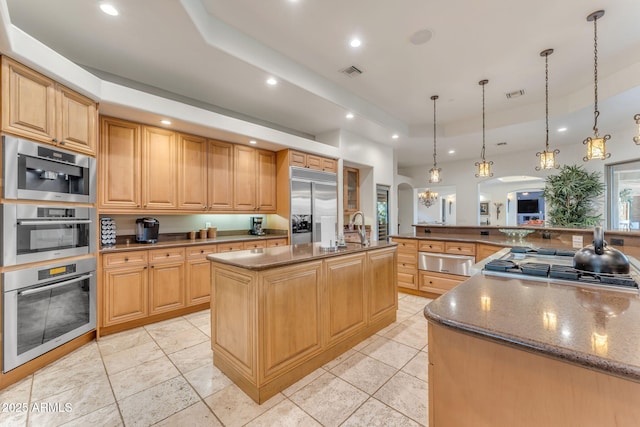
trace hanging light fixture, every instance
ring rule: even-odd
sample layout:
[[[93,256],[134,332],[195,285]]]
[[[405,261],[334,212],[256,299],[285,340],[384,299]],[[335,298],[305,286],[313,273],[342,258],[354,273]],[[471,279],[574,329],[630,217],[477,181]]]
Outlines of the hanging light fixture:
[[[636,145],[640,145],[640,114],[636,114],[634,117],[634,121],[635,119],[637,126],[638,124],[638,135],[633,138],[634,142]]]
[[[588,137],[582,143],[587,145],[587,155],[582,159],[585,161],[596,159],[606,159],[612,155],[606,152],[606,142],[612,137],[608,134],[600,137],[598,132],[597,121],[600,113],[598,110],[598,91],[597,58],[597,20],[601,18],[604,14],[604,10],[600,10],[587,15],[587,21],[589,22],[593,21],[594,25],[594,125],[593,127],[594,137]]]
[[[487,162],[485,159],[485,90],[484,86],[489,82],[485,79],[480,81],[479,83],[482,87],[482,145],[481,156],[482,162],[476,162],[475,165],[478,169],[478,172],[474,175],[477,177],[488,177],[493,176],[491,169],[492,161]]]
[[[429,183],[440,183],[442,179],[440,174],[442,169],[437,168],[436,151],[436,100],[439,98],[438,95],[431,96],[431,100],[433,100],[433,168],[429,172]]]
[[[545,108],[546,135],[545,150],[542,152],[535,153],[540,158],[539,165],[534,168],[537,170],[559,168],[559,166],[556,162],[555,157],[561,150],[557,149],[550,151],[549,146],[549,96],[548,73],[548,56],[555,51],[552,49],[546,49],[539,54],[545,57]]]
[[[439,196],[437,192],[433,192],[428,187],[425,191],[418,194],[418,201],[422,204],[427,207],[429,207],[433,205],[437,202]]]

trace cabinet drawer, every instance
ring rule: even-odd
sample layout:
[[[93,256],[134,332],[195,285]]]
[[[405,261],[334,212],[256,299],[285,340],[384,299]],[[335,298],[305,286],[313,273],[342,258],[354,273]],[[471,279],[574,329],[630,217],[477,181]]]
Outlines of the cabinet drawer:
[[[250,249],[262,248],[266,248],[266,242],[267,241],[263,240],[262,241],[258,241],[244,242],[243,245],[243,249],[247,250]]]
[[[233,251],[244,250],[244,246],[243,242],[231,242],[229,243],[224,243],[218,244],[218,253],[228,252]]]
[[[406,264],[407,267],[417,268],[417,253],[406,253],[398,252],[397,255],[397,260],[398,266],[402,266],[402,265]]]
[[[453,242],[445,242],[445,252],[447,253],[461,255],[475,255],[475,243]]]
[[[462,281],[453,279],[431,275],[430,274],[420,273],[419,281],[420,289],[421,290],[437,293],[443,293],[448,291],[452,289],[456,286]]]
[[[216,245],[202,245],[204,246],[189,247],[185,248],[186,253],[186,257],[188,260],[203,259],[208,255],[217,252],[217,248]]]
[[[398,286],[401,287],[413,289],[418,289],[418,270],[414,268],[410,268],[402,267],[398,264],[397,272]]]
[[[425,241],[420,241],[419,246],[419,252],[435,252],[440,253],[445,252],[445,242],[440,241],[423,240]]]
[[[185,248],[169,248],[165,249],[149,250],[149,263],[173,262],[180,261],[184,261],[185,257]]]
[[[106,254],[102,255],[102,267],[106,269],[111,268],[145,265],[147,264],[148,257],[148,253],[145,249],[140,251],[122,252],[123,253]]]
[[[409,239],[394,239],[392,240],[398,244],[398,252],[417,252],[417,240]]]
[[[288,242],[287,243],[287,239],[271,239],[266,241],[266,246],[269,247],[273,247],[286,246]]]

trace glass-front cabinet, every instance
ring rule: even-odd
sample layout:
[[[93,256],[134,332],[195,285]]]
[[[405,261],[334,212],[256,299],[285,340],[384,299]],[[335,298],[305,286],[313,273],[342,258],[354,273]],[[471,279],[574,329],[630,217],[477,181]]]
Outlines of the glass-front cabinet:
[[[344,214],[352,214],[360,209],[359,202],[359,170],[355,168],[345,167],[343,171],[344,175],[344,205]]]

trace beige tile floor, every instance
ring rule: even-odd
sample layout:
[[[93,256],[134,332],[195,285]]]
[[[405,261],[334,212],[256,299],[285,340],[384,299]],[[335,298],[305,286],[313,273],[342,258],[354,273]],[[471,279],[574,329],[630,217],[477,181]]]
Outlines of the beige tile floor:
[[[283,391],[261,405],[257,405],[215,367],[209,339],[210,333],[209,310],[104,337],[100,341],[90,343],[14,385],[0,392],[0,403],[7,412],[0,412],[0,426],[207,426],[415,426],[428,424],[427,353],[427,327],[422,312],[429,299],[399,293],[397,321]],[[11,403],[26,407],[26,411],[19,412]]]

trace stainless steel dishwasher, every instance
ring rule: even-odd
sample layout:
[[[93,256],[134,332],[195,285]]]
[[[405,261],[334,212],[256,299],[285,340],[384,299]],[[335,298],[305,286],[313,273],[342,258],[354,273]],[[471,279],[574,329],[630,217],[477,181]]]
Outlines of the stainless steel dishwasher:
[[[475,257],[473,256],[447,254],[439,253],[419,252],[418,255],[419,260],[418,269],[436,272],[466,276],[471,276],[470,268],[475,264]]]

